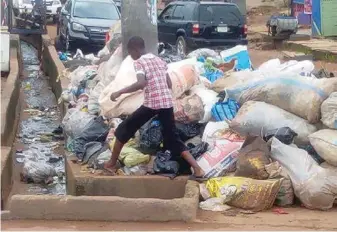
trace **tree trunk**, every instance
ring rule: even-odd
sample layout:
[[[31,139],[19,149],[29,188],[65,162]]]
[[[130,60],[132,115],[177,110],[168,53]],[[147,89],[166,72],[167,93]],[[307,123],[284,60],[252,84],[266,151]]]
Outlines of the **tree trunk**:
[[[127,55],[127,44],[129,40],[132,36],[139,36],[143,38],[145,42],[146,51],[156,54],[158,53],[158,43],[157,20],[157,8],[155,3],[151,13],[149,16],[148,12],[151,12],[151,6],[149,9],[147,2],[151,3],[157,0],[122,0],[122,32],[123,54],[125,58]],[[153,19],[151,21],[151,14]]]

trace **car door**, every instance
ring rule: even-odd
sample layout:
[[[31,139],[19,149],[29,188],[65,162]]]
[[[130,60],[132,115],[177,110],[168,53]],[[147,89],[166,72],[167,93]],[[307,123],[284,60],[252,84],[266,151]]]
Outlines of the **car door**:
[[[158,28],[158,38],[160,42],[169,43],[173,42],[172,41],[172,33],[170,33],[170,29],[172,26],[172,15],[176,6],[176,5],[171,4],[165,8],[158,18],[158,24],[157,22]]]

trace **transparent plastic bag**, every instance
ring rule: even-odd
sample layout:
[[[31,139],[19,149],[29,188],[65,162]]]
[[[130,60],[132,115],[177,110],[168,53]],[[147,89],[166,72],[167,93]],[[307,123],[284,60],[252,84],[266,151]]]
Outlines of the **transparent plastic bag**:
[[[65,133],[69,136],[73,138],[74,138],[80,135],[85,128],[89,122],[95,118],[96,117],[86,112],[84,112],[76,108],[73,108],[68,110],[65,116],[62,121],[63,128]]]
[[[53,177],[57,175],[55,168],[48,164],[44,162],[27,160],[24,164],[22,174],[22,180],[28,182],[32,180],[35,183],[47,183],[51,181]]]

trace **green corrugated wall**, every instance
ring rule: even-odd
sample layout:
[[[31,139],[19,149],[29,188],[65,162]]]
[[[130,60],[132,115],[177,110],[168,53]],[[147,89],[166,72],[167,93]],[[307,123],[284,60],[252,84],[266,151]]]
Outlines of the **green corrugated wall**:
[[[337,36],[337,0],[321,0],[321,13],[322,31],[322,35],[325,36]],[[317,1],[315,0],[314,0],[312,1]]]

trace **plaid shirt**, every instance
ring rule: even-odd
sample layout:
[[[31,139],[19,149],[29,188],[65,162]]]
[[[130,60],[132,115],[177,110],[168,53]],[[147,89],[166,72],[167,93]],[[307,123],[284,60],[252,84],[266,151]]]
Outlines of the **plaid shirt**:
[[[146,85],[144,89],[144,96],[145,98],[143,106],[153,109],[165,109],[173,107],[173,103],[171,90],[168,87],[166,77],[167,70],[167,66],[166,62],[162,60],[158,57],[152,54],[144,55],[134,62],[134,67],[137,74],[144,74],[146,79]]]

